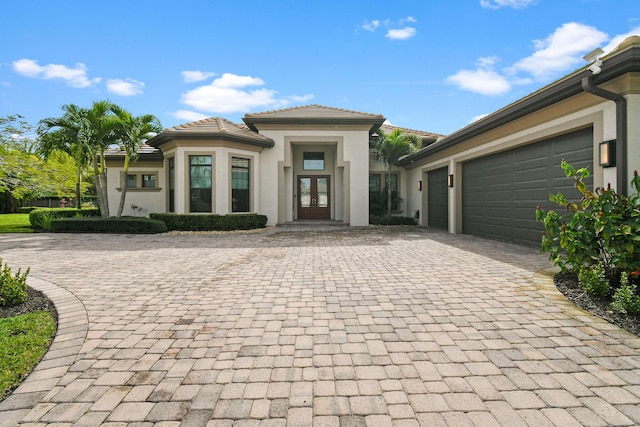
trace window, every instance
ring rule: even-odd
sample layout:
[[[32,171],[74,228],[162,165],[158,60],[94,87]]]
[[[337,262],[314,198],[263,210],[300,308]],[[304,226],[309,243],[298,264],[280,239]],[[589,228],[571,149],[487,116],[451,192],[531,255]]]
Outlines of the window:
[[[168,212],[175,212],[175,161],[173,157],[168,159],[168,164],[169,196],[169,205]]]
[[[156,184],[158,175],[157,172],[145,171],[137,172],[129,172],[125,175],[126,174],[121,174],[121,189],[124,185],[129,190],[139,191],[150,190],[160,191]]]
[[[324,152],[303,152],[303,170],[324,170],[325,166],[324,159]]]
[[[142,174],[142,188],[156,188],[156,175],[154,174]]]
[[[248,159],[234,157],[232,160],[232,212],[250,212],[250,160]]]
[[[194,155],[189,156],[190,178],[190,212],[212,212],[212,156],[208,155]]]
[[[127,174],[126,177],[126,187],[129,188],[137,188],[137,175],[135,174]]]

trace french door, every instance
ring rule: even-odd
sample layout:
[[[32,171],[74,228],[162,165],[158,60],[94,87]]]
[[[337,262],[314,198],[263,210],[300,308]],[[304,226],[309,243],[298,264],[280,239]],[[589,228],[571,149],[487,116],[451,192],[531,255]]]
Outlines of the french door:
[[[298,219],[330,219],[330,193],[329,176],[313,175],[315,176],[298,176],[297,182],[298,200],[297,211],[298,209]]]

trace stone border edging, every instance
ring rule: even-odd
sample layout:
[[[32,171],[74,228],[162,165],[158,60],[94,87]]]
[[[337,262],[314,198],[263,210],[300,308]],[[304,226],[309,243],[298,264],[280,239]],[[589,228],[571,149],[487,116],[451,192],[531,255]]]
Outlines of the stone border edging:
[[[85,308],[81,301],[71,292],[52,283],[38,278],[28,277],[27,282],[29,286],[44,293],[54,303],[58,316],[58,325],[55,337],[49,348],[41,360],[28,376],[13,393],[0,403],[0,426],[14,425],[21,419],[56,386],[74,362],[84,343],[88,332],[88,316]]]

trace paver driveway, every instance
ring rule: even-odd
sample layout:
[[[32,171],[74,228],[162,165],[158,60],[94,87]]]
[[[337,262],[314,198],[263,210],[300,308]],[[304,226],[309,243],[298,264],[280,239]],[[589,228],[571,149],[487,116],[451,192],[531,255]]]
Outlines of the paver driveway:
[[[0,235],[0,255],[13,267],[31,267],[31,284],[52,296],[60,313],[60,330],[49,353],[25,383],[0,405],[0,425],[219,426],[371,426],[506,425],[640,425],[640,340],[570,305],[549,283],[548,276],[535,273],[549,264],[535,249],[417,229],[278,228],[247,233],[138,236],[72,235]]]

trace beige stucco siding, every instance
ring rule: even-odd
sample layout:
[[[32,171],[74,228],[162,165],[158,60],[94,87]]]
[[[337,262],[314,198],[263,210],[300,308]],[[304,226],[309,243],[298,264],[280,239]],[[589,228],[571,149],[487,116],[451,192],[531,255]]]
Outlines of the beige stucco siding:
[[[123,216],[147,216],[151,213],[161,212],[165,212],[164,193],[164,189],[165,176],[161,162],[149,164],[134,164],[129,167],[129,174],[137,174],[139,180],[142,174],[156,174],[156,189],[128,188],[127,190],[123,212]],[[110,215],[115,217],[120,201],[122,184],[123,168],[119,166],[107,166],[108,195]],[[139,207],[139,210],[132,209],[132,205]]]
[[[327,126],[314,129],[302,129],[298,127],[290,129],[260,129],[260,133],[274,141],[276,146],[268,150],[264,150],[260,155],[260,202],[261,212],[267,216],[269,225],[296,220],[297,195],[297,175],[309,174],[301,168],[302,153],[306,150],[325,152],[325,170],[308,173],[313,175],[325,174],[331,176],[331,190],[332,219],[346,222],[353,226],[363,226],[368,224],[368,175],[369,169],[368,146],[368,129],[354,130],[352,126],[347,129],[342,129],[338,126]]]

